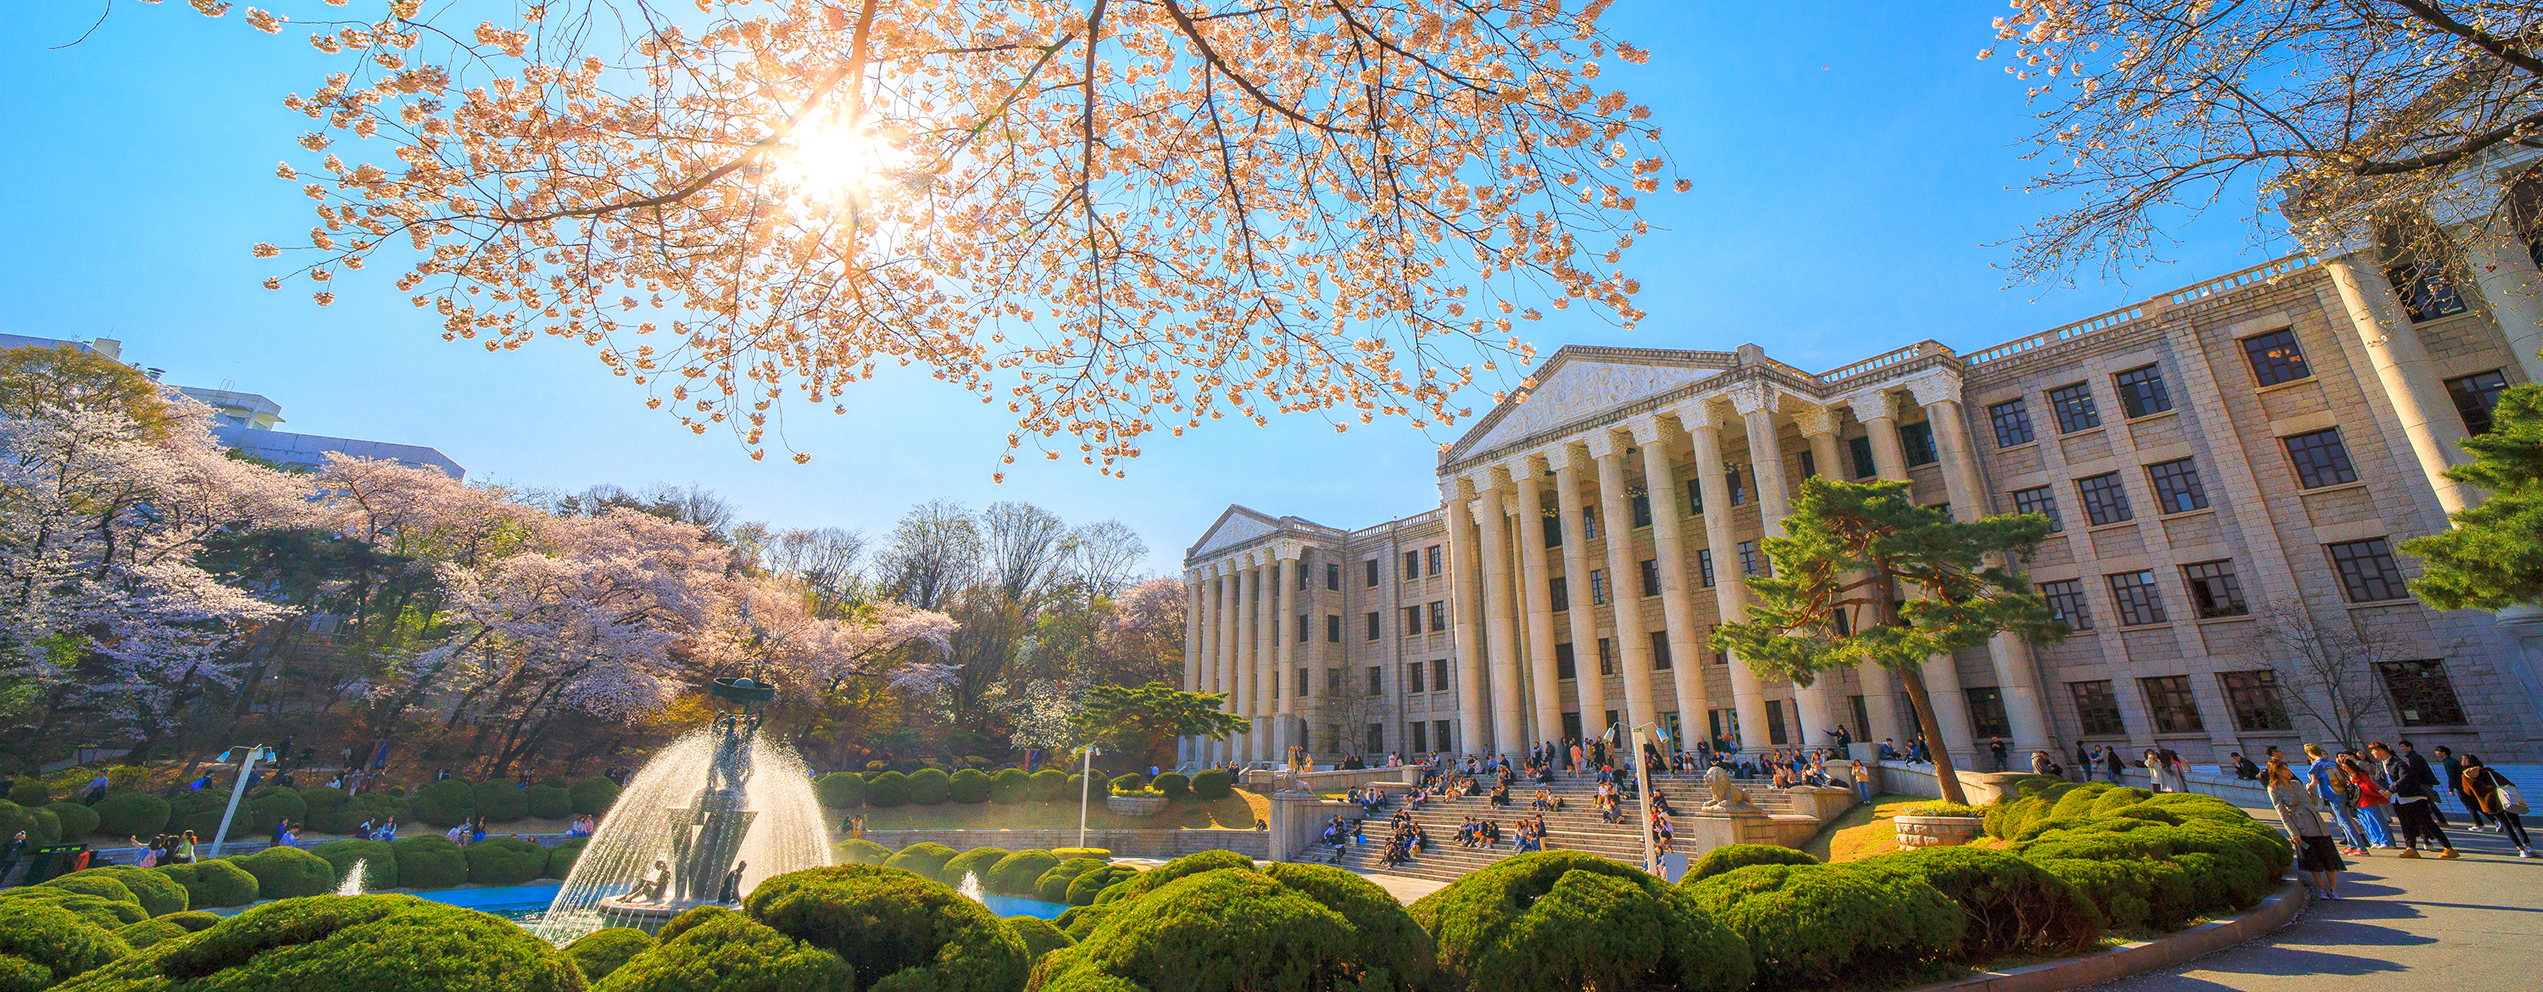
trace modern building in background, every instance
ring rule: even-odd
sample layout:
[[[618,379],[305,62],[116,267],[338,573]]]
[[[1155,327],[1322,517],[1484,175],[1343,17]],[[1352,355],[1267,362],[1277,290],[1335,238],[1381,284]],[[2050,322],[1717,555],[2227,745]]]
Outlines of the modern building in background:
[[[281,405],[266,396],[220,388],[180,386],[177,391],[214,409],[213,435],[224,445],[287,467],[314,469],[322,465],[327,454],[394,461],[407,466],[441,471],[454,479],[465,479],[464,468],[435,448],[427,446],[281,431],[272,428],[283,421]],[[0,334],[0,348],[69,346],[122,361],[120,340],[101,337],[87,342]],[[155,381],[160,370],[148,369]]]
[[[1924,667],[1946,744],[1969,757],[1990,738],[2070,756],[2077,743],[2172,747],[2195,761],[2332,738],[2319,717],[2323,677],[2360,701],[2365,735],[2524,761],[2543,751],[2543,628],[2532,613],[2432,612],[2405,590],[2417,567],[2397,549],[2480,496],[2442,477],[2507,386],[2543,380],[2543,278],[2528,231],[2469,231],[2468,273],[2398,263],[2366,250],[2326,261],[2283,259],[1966,355],[1929,340],[1816,374],[1776,361],[1753,343],[1731,351],[1563,347],[1531,375],[1536,386],[1498,406],[1441,455],[1433,509],[1353,531],[1233,506],[1187,551],[1187,689],[1227,694],[1256,730],[1230,743],[1186,742],[1187,762],[1275,760],[1300,743],[1324,760],[1391,752],[1507,753],[1620,725],[1661,725],[1678,741],[1727,736],[1746,749],[1829,744],[1841,724],[1857,739],[1906,741],[1915,725],[1896,677],[1877,668],[1831,673],[1807,688],[1765,679],[1706,645],[1710,629],[1747,606],[1743,576],[1770,567],[1757,542],[1779,531],[1791,487],[1808,476],[1899,480],[1957,517],[2033,511],[2056,525],[2027,568],[2074,635],[2040,649],[2007,638]],[[2343,660],[2325,677],[2270,629],[2318,634]]]

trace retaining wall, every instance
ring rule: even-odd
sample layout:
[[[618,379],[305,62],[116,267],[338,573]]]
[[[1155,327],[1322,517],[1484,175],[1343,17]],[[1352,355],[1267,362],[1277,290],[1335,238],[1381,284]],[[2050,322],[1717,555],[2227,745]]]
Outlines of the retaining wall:
[[[1259,830],[1122,828],[1118,829],[1090,829],[1084,833],[1085,846],[1110,850],[1115,856],[1173,858],[1209,850],[1229,850],[1258,859],[1269,858],[1268,833]],[[1081,846],[1077,829],[914,829],[867,831],[865,838],[896,850],[915,843],[934,842],[959,850],[988,846],[1013,851]]]

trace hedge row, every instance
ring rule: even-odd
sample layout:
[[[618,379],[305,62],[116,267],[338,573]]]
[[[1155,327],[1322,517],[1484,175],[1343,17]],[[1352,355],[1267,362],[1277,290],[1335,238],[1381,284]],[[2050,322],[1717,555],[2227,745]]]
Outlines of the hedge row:
[[[418,820],[445,828],[482,817],[489,823],[513,822],[524,818],[565,819],[580,814],[602,815],[616,799],[620,788],[607,778],[593,777],[571,784],[541,783],[524,790],[509,782],[470,783],[455,779],[427,785],[409,797],[379,791],[352,795],[334,787],[261,786],[246,793],[229,822],[229,838],[242,839],[268,836],[282,819],[325,833],[348,833],[365,821]],[[192,830],[205,842],[217,834],[230,797],[226,789],[183,792],[172,799],[133,791],[111,793],[93,807],[66,802],[29,808],[0,802],[0,837],[23,828],[34,842],[47,843],[99,834],[111,837],[141,836]]]
[[[909,773],[893,770],[830,773],[817,778],[814,789],[822,805],[833,810],[910,805],[933,805],[946,802],[1015,804],[1020,802],[1075,800],[1083,777],[1052,768],[1028,774],[1012,767],[992,774],[974,768],[948,772],[941,769],[925,768]],[[1235,778],[1224,769],[1208,769],[1188,777],[1178,773],[1163,773],[1153,782],[1134,772],[1109,780],[1112,792],[1131,793],[1151,787],[1174,799],[1218,800],[1232,794]]]

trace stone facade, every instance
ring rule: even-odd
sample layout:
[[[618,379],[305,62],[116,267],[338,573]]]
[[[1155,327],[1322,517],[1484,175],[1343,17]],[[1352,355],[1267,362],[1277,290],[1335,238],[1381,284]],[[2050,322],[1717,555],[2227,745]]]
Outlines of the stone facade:
[[[1790,486],[1808,475],[1898,479],[1959,517],[2040,510],[2061,523],[2028,566],[2079,630],[2068,640],[2035,650],[2008,638],[1925,667],[1948,746],[1968,758],[2002,735],[2020,766],[2035,747],[2071,762],[2074,743],[2172,746],[2197,762],[2324,738],[2291,655],[2259,632],[2287,621],[2387,640],[2380,666],[2358,662],[2340,677],[2372,700],[2365,734],[2527,761],[2543,743],[2542,624],[2504,628],[2486,613],[2435,613],[2409,598],[2398,582],[2416,570],[2397,548],[2477,497],[2441,477],[2489,387],[2543,380],[2543,361],[2519,344],[2542,311],[2529,292],[2543,280],[2521,249],[2452,289],[2462,305],[2430,306],[2426,286],[2391,279],[2362,256],[2281,260],[1968,355],[1928,341],[1815,375],[1774,360],[1753,344],[1728,352],[1566,346],[1440,456],[1434,509],[1355,531],[1233,507],[1185,555],[1191,608],[1185,687],[1230,694],[1230,708],[1257,718],[1255,733],[1229,743],[1187,742],[1186,762],[1275,761],[1302,744],[1322,761],[1409,751],[1504,753],[1621,724],[1671,726],[1672,736],[1729,735],[1744,747],[1827,743],[1840,722],[1859,739],[1904,739],[1911,720],[1896,680],[1880,670],[1832,673],[1810,688],[1768,682],[1705,646],[1711,627],[1746,607],[1743,566],[1767,567],[1753,542],[1779,531]]]

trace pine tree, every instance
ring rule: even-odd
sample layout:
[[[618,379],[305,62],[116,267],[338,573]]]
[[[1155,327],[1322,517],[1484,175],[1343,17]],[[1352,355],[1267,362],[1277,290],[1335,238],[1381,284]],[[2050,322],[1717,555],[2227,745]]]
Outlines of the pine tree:
[[[2528,384],[2501,393],[2493,412],[2490,432],[2465,438],[2460,446],[2477,460],[2447,471],[2447,477],[2489,493],[2479,504],[2452,514],[2453,530],[2405,541],[2402,551],[2423,560],[2423,576],[2409,584],[2412,592],[2431,607],[2442,610],[2475,609],[2496,610],[2543,600],[2543,385]]]

